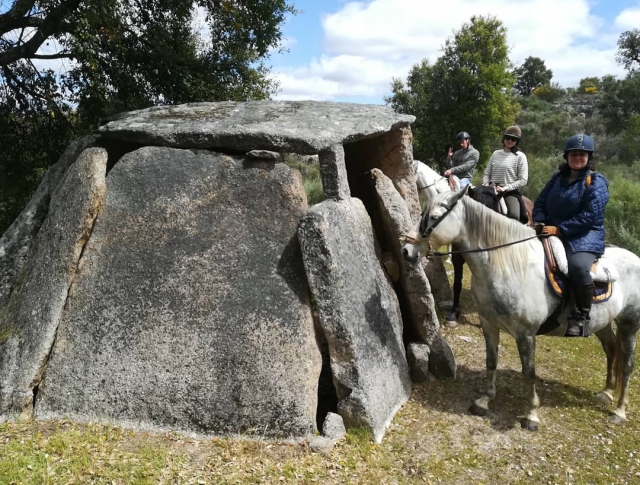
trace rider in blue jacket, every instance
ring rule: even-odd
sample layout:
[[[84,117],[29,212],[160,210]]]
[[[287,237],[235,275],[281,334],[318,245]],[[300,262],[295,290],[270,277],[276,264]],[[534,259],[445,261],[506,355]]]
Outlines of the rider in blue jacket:
[[[604,211],[609,198],[608,184],[604,176],[591,170],[590,162],[593,158],[594,148],[593,139],[587,135],[579,134],[569,138],[566,143],[564,157],[566,161],[547,183],[535,201],[533,212],[533,222],[545,223],[540,232],[545,235],[557,235],[563,239],[567,254],[570,280],[575,299],[576,308],[568,319],[567,336],[587,336],[586,328],[588,324],[593,294],[593,284],[590,269],[594,261],[604,253],[605,230],[604,225]]]

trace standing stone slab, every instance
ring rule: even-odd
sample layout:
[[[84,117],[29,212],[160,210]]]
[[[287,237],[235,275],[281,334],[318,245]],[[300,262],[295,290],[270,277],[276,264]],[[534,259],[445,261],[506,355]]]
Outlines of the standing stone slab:
[[[373,169],[371,173],[375,181],[375,186],[383,221],[383,225],[388,240],[393,242],[393,249],[400,268],[400,282],[409,307],[414,328],[422,341],[428,345],[431,352],[429,360],[430,369],[438,378],[446,378],[455,377],[456,365],[453,354],[448,344],[441,335],[437,313],[429,282],[420,264],[410,264],[402,257],[400,237],[408,233],[413,227],[408,207],[390,179],[378,169]]]
[[[239,433],[276,436],[305,435],[315,430],[318,380],[321,366],[300,251],[295,235],[298,222],[307,205],[299,174],[281,163],[260,162],[208,152],[146,147],[125,155],[109,173],[106,202],[81,261],[81,271],[72,289],[36,407],[37,416],[46,418],[67,416],[82,420],[93,419],[146,428],[168,428],[205,433]]]
[[[89,136],[73,142],[65,151],[58,162],[49,169],[41,181],[37,189],[27,205],[11,225],[0,238],[0,308],[4,306],[8,301],[16,280],[26,263],[30,248],[47,213],[50,201],[69,166],[75,162],[82,151],[91,146],[95,141],[95,137]]]
[[[105,179],[107,154],[103,149],[91,148],[83,151],[78,160],[67,171],[50,202],[47,215],[36,237],[32,256],[8,302],[0,312],[0,415],[11,413],[30,415],[33,403],[34,389],[40,383],[56,333],[81,252],[90,235],[92,226],[102,204],[106,188]]]
[[[370,219],[361,201],[354,199],[338,201],[328,200],[312,207],[302,219],[298,231],[308,280],[317,308],[320,323],[328,342],[332,370],[338,398],[338,411],[348,428],[363,426],[372,430],[375,441],[380,442],[394,414],[410,395],[410,381],[402,337],[402,322],[397,298],[376,255],[374,238]]]

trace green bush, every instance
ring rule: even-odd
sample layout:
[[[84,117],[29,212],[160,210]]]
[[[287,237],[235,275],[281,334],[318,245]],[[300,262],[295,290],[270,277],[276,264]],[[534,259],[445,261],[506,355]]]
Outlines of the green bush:
[[[608,180],[609,184],[610,199],[605,210],[605,226],[607,230],[607,243],[618,245],[640,255],[640,163],[636,163],[631,166],[601,164],[598,168]]]
[[[308,163],[295,154],[287,154],[284,158],[285,163],[290,167],[297,170],[301,173],[308,204],[310,206],[318,203],[324,200],[324,196],[321,178],[318,163]]]

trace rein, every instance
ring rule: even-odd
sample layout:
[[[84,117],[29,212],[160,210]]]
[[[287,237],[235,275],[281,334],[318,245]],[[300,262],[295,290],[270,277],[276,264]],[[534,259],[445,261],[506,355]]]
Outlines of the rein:
[[[426,186],[422,187],[418,187],[417,190],[424,190],[429,188],[433,186],[443,179],[445,179],[447,178],[443,176],[441,177],[432,183]]]
[[[538,234],[530,237],[512,242],[486,248],[477,249],[461,250],[445,252],[440,252],[432,250],[428,252],[427,256],[444,256],[458,254],[460,254],[486,252],[494,250],[501,248],[510,246],[528,241],[539,237]]]

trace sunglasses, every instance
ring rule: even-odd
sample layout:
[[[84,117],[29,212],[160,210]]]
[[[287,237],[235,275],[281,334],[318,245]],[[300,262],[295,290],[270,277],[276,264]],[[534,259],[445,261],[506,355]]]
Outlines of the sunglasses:
[[[513,141],[515,142],[519,140],[519,138],[517,137],[512,136],[508,135],[505,135],[504,138],[506,140]]]

